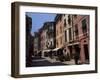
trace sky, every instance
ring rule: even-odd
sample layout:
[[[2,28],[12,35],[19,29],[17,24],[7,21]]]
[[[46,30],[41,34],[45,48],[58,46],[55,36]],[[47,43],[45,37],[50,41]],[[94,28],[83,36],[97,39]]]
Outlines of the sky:
[[[54,21],[54,19],[56,15],[57,14],[49,13],[36,13],[30,12],[26,12],[26,16],[27,15],[32,18],[32,28],[31,33],[34,37],[34,32],[36,32],[42,27],[44,23],[50,21]]]

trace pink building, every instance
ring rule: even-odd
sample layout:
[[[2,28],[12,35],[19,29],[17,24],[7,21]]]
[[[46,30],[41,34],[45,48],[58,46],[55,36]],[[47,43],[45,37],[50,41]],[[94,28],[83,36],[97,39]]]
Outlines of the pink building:
[[[74,43],[74,49],[73,52],[74,50],[78,52],[80,56],[80,62],[83,63],[89,62],[89,16],[87,15],[74,15],[73,18],[73,25],[74,37],[74,41],[73,39]]]
[[[47,48],[46,42],[47,30],[47,29],[45,25],[41,28],[40,35],[40,49],[42,50],[46,50]]]
[[[46,49],[46,40],[45,42],[46,38],[45,40],[46,36],[46,32],[47,31],[43,30],[43,28],[41,29],[40,38],[40,44],[41,50],[42,50]]]

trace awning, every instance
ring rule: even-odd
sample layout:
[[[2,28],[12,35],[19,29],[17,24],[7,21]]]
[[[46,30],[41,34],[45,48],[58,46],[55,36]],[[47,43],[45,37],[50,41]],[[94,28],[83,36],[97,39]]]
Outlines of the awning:
[[[43,52],[49,52],[51,50],[43,50]]]
[[[67,46],[71,46],[78,45],[80,43],[78,42],[76,43],[72,43],[67,45]]]
[[[61,48],[56,48],[51,51],[56,51]]]

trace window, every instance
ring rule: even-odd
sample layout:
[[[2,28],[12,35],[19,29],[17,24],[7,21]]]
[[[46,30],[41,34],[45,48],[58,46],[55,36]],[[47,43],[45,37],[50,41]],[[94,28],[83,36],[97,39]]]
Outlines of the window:
[[[69,14],[68,17],[68,24],[71,25],[71,18]]]
[[[69,30],[69,40],[72,40],[72,32],[70,27]]]
[[[62,14],[59,15],[59,19],[61,22],[62,18]]]
[[[51,42],[51,48],[53,45],[51,40]]]
[[[53,24],[51,28],[52,28],[53,31],[54,28]]]
[[[66,19],[64,19],[64,27],[66,27]]]
[[[83,34],[87,32],[87,29],[86,20],[85,18],[82,22],[82,28]]]
[[[77,15],[74,15],[74,18],[77,18]]]
[[[53,30],[53,25],[52,25],[48,28],[51,30]]]
[[[65,31],[65,43],[67,40],[67,31]]]
[[[75,36],[78,36],[78,25],[76,23],[75,28]]]

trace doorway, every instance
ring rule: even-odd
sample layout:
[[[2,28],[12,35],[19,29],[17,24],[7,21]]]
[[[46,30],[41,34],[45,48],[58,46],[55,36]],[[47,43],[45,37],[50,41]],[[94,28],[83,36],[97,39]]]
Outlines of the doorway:
[[[72,48],[72,46],[67,47],[69,48],[70,55],[70,59],[73,59]]]
[[[80,49],[79,45],[75,45],[74,48],[75,48],[75,52],[77,52],[79,56],[80,59]]]
[[[89,61],[89,56],[88,45],[86,43],[84,46],[85,57],[86,61],[88,59]]]

